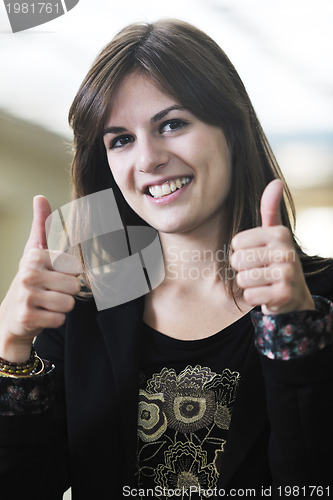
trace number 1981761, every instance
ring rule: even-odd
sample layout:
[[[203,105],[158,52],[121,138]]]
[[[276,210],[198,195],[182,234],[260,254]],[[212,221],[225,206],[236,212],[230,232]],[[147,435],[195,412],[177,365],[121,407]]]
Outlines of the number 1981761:
[[[6,6],[8,13],[21,14],[33,14],[38,13],[40,14],[44,12],[48,14],[56,13],[57,14],[60,12],[59,3],[51,4],[53,3],[48,3],[36,2],[30,3],[22,3],[6,4]]]
[[[308,485],[310,486],[305,486],[301,487],[297,486],[280,486],[277,488],[279,497],[283,496],[290,497],[316,498],[321,497],[326,498],[330,496],[330,486],[325,487],[321,486],[312,486]]]

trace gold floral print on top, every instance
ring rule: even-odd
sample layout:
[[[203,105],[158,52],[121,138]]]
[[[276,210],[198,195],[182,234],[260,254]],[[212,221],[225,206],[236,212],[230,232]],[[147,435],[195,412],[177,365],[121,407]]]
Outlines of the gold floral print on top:
[[[153,374],[147,381],[141,373],[142,382],[139,397],[137,466],[138,486],[144,488],[157,488],[169,490],[196,487],[205,490],[216,487],[218,478],[222,472],[221,467],[223,454],[240,376],[238,372],[225,369],[219,375],[209,368],[198,365],[194,367],[189,365],[178,374],[173,368],[164,368],[158,373]],[[166,498],[160,495],[155,498]]]

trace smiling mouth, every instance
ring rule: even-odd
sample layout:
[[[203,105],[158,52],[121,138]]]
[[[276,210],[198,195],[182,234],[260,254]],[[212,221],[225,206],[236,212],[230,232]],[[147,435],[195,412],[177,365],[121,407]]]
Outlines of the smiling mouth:
[[[154,198],[161,198],[167,196],[176,191],[180,189],[185,185],[189,183],[193,179],[190,177],[181,177],[169,181],[169,180],[160,185],[151,185],[146,188],[146,194],[148,194]]]

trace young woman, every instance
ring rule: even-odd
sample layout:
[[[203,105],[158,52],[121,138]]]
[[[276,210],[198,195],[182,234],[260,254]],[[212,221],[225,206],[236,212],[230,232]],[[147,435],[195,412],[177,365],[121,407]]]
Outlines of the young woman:
[[[163,21],[152,24],[134,24],[122,30],[100,54],[80,87],[69,114],[74,133],[75,153],[72,170],[75,199],[113,187],[124,226],[147,224],[158,231],[164,258],[165,280],[144,297],[98,312],[93,300],[74,300],[80,290],[81,262],[66,254],[54,261],[47,248],[44,223],[51,210],[45,197],[35,197],[33,226],[20,268],[0,309],[0,389],[1,489],[27,497],[58,499],[71,484],[74,498],[172,497],[197,498],[247,495],[282,497],[297,493],[302,497],[329,496],[332,465],[331,453],[333,406],[331,261],[305,256],[294,239],[288,213],[294,213],[291,197],[238,74],[222,50],[206,34],[181,21]],[[36,335],[35,350],[31,352],[31,342]]]

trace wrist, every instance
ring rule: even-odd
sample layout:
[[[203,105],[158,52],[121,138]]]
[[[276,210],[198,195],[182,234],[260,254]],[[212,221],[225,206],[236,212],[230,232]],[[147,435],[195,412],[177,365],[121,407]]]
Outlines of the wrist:
[[[32,343],[32,339],[27,340],[27,339],[22,340],[14,337],[16,336],[5,336],[0,336],[0,357],[12,363],[24,363],[28,361],[30,357],[31,353]]]
[[[298,308],[295,312],[298,311],[305,311],[316,310],[316,305],[313,297],[310,292],[308,288],[306,288],[305,296],[304,296],[302,304]]]
[[[19,363],[24,363],[29,359],[31,351],[31,347],[34,336],[27,338],[23,338],[11,332],[11,328],[7,321],[8,295],[7,294],[0,306],[0,357],[10,362]]]
[[[24,363],[14,363],[10,362],[0,357],[0,377],[20,378],[31,377],[31,376],[40,375],[44,370],[44,363],[39,357],[36,352],[34,348],[32,348],[29,360]]]
[[[333,303],[324,297],[312,296],[315,306],[315,310],[294,311],[290,313],[277,314],[273,315],[265,315],[257,310],[251,311],[251,316],[255,329],[255,343],[258,350],[268,358],[273,359],[289,360],[311,354],[323,349],[333,343],[332,317],[333,313]]]

